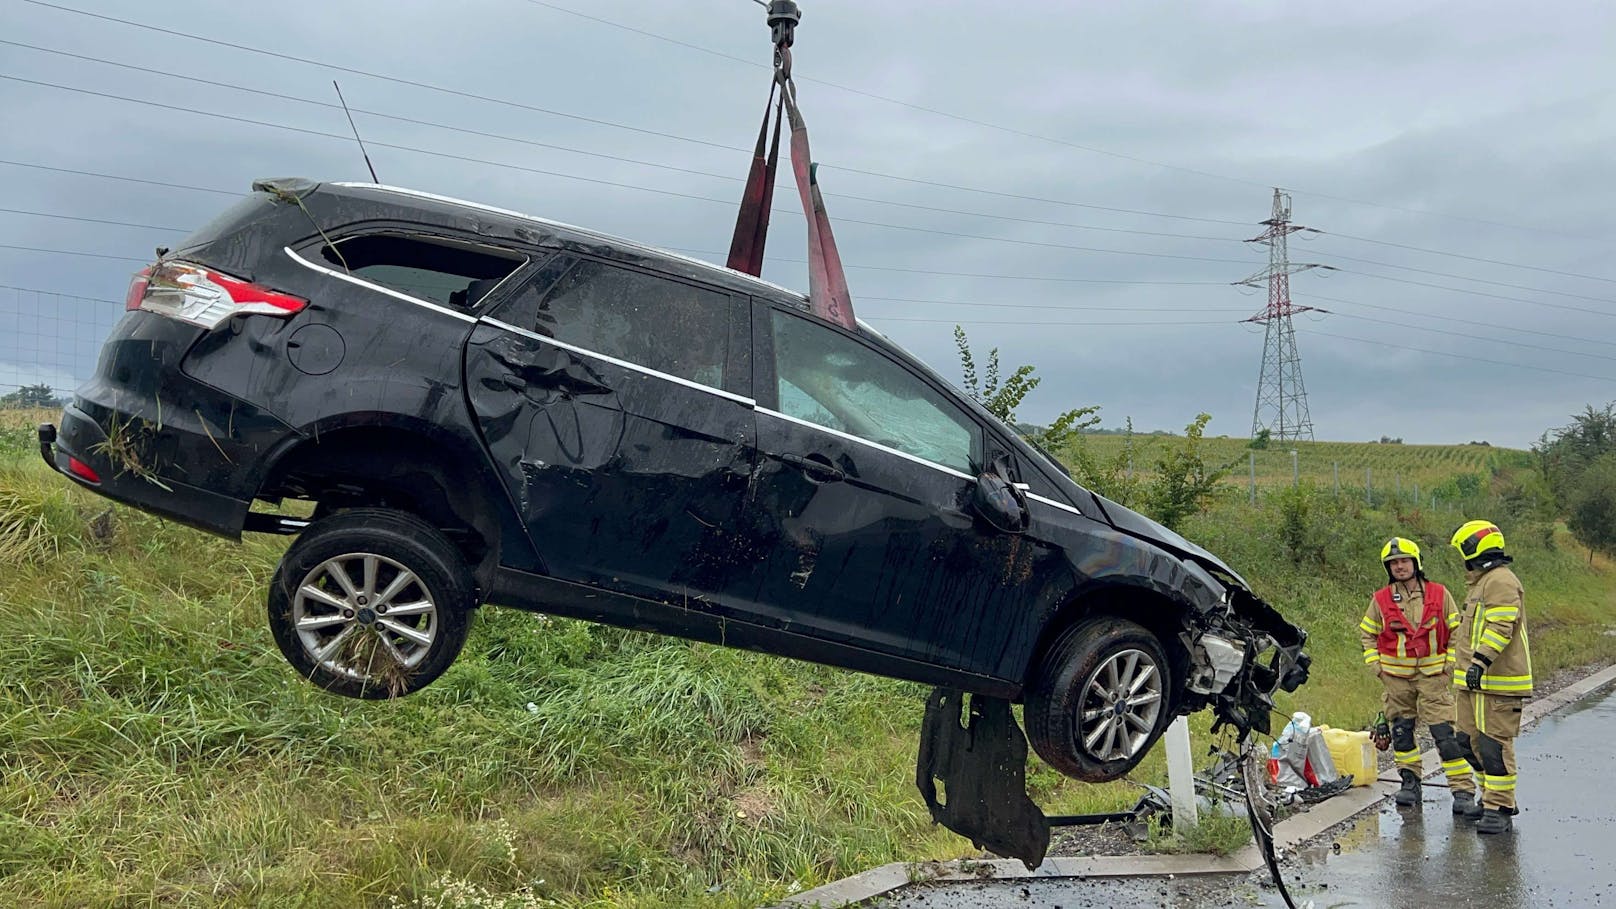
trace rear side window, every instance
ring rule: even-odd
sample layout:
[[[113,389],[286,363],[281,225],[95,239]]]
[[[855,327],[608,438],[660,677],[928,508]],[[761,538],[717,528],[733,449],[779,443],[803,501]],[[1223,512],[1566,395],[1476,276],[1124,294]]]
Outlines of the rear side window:
[[[714,388],[722,388],[732,305],[730,296],[673,280],[587,259],[559,257],[546,263],[493,316],[514,326],[591,351]]]
[[[372,283],[421,299],[459,310],[471,309],[497,285],[526,262],[520,254],[445,240],[400,234],[381,233],[351,237],[321,247],[321,255],[329,267],[343,270]]]
[[[816,322],[775,310],[773,316],[779,410],[788,416],[844,432],[965,473],[973,469],[979,436],[975,422],[953,403],[893,360]]]

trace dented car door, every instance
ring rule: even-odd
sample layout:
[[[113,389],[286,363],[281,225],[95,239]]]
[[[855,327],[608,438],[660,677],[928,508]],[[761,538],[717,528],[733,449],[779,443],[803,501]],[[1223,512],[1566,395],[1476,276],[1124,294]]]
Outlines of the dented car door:
[[[723,292],[644,270],[564,252],[542,264],[514,294],[479,321],[466,348],[467,389],[480,431],[549,576],[698,608],[722,582],[722,569],[733,562],[734,529],[750,470],[754,414],[748,391],[750,379],[746,302]]]
[[[939,391],[874,346],[808,316],[765,307],[759,309],[758,472],[748,497],[749,515],[766,546],[752,591],[760,615],[800,626],[827,640],[857,642],[895,655],[956,665],[968,672],[984,672],[997,656],[1004,629],[1024,597],[1027,578],[1010,569],[1011,536],[983,525],[970,510],[985,439],[981,425]]]

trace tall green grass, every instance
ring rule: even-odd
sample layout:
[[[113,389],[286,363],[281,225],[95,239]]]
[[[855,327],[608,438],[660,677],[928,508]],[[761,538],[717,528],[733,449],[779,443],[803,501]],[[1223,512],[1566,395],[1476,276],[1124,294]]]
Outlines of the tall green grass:
[[[263,590],[286,541],[258,538],[236,546],[118,507],[77,489],[39,464],[27,423],[0,427],[0,906],[752,906],[882,862],[973,855],[971,845],[931,824],[912,783],[923,690],[912,685],[737,651],[491,608],[481,611],[460,662],[425,691],[397,702],[356,702],[329,696],[300,681],[281,659],[264,626]],[[1443,547],[1452,518],[1374,511],[1322,494],[1308,517],[1323,558],[1292,562],[1274,500],[1253,508],[1232,492],[1190,523],[1189,534],[1223,555],[1275,603],[1311,630],[1316,682],[1282,703],[1340,726],[1360,726],[1374,713],[1379,693],[1360,663],[1355,627],[1368,593],[1380,583],[1379,544],[1394,531],[1421,540],[1437,579],[1460,580]],[[1611,573],[1556,537],[1512,538],[1527,591],[1539,671],[1616,657],[1616,639],[1600,634],[1613,620]],[[1117,811],[1138,799],[1137,786],[1077,784],[1034,761],[1028,786],[1049,812]],[[1166,774],[1158,751],[1134,775],[1158,783]],[[1203,743],[1210,718],[1192,724]]]

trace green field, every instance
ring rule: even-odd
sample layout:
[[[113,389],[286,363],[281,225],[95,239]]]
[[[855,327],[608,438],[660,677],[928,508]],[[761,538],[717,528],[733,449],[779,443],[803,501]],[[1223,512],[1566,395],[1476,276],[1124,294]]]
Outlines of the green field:
[[[1254,462],[1258,488],[1289,485],[1298,477],[1332,489],[1338,475],[1341,486],[1363,493],[1367,477],[1376,493],[1390,495],[1400,490],[1411,499],[1416,483],[1426,494],[1461,474],[1488,476],[1496,469],[1516,468],[1530,464],[1530,453],[1517,450],[1478,445],[1445,446],[1338,442],[1273,442],[1264,450],[1250,450],[1247,438],[1204,438],[1203,443],[1209,463],[1230,468],[1228,483],[1245,488]],[[1135,470],[1148,476],[1153,453],[1176,436],[1136,435],[1130,439],[1135,450]],[[1082,443],[1102,457],[1116,456],[1130,441],[1121,434],[1086,435]]]
[[[919,687],[791,661],[497,609],[482,610],[460,662],[428,690],[399,702],[365,703],[331,697],[294,678],[264,628],[263,591],[285,539],[224,542],[104,502],[45,470],[28,430],[37,415],[2,415],[0,421],[0,703],[0,906],[754,906],[882,862],[972,856],[970,844],[931,825],[913,785],[913,753],[924,693]],[[1444,545],[1455,515],[1317,492],[1286,527],[1275,488],[1251,507],[1235,484],[1184,529],[1248,576],[1262,594],[1311,630],[1316,681],[1280,705],[1337,725],[1361,728],[1378,706],[1377,688],[1362,667],[1355,628],[1368,593],[1382,581],[1375,553],[1392,532],[1420,540],[1436,579],[1458,583],[1458,563]],[[1509,532],[1527,592],[1538,672],[1616,659],[1616,573],[1548,525]],[[1496,449],[1319,444],[1330,457],[1402,466],[1435,487],[1450,473],[1492,470]],[[1140,791],[1129,783],[1083,786],[1035,764],[1030,785],[1049,812],[1112,810],[1132,805]],[[1164,766],[1155,753],[1134,778],[1159,782]],[[1198,753],[1208,743],[1200,715]]]

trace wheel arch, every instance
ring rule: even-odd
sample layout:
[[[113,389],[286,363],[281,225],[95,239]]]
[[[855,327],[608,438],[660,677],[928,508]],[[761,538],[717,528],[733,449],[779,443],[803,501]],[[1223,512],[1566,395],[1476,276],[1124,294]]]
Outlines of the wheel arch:
[[[270,452],[263,460],[256,497],[263,499],[299,498],[317,501],[325,512],[361,507],[391,508],[417,515],[447,533],[465,555],[480,589],[491,590],[494,572],[513,546],[530,550],[502,488],[477,443],[438,424],[399,414],[375,414],[356,419],[352,414],[308,427]]]
[[[1145,583],[1117,578],[1074,592],[1044,623],[1023,674],[1023,686],[1029,685],[1045,657],[1063,633],[1078,623],[1097,616],[1109,616],[1135,622],[1156,636],[1167,655],[1176,678],[1183,679],[1190,657],[1179,635],[1185,628],[1184,618],[1195,609],[1188,601]]]

